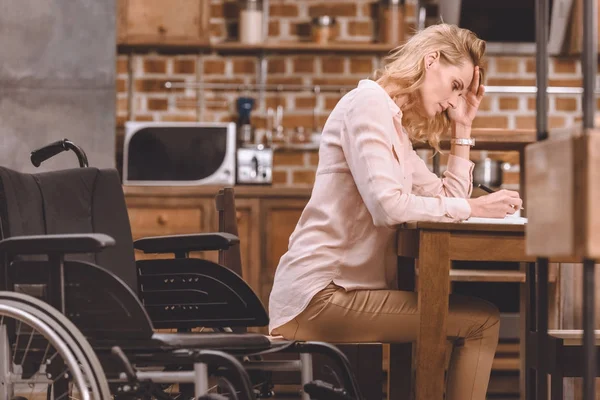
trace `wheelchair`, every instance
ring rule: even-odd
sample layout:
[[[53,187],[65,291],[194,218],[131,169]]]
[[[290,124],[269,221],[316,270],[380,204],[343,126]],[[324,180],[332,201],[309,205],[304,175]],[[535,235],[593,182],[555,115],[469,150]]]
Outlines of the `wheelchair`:
[[[66,138],[30,153],[35,166],[62,152],[72,150],[78,157],[80,168],[33,174],[20,173],[0,166],[0,364],[0,395],[8,399],[25,397],[23,393],[33,387],[46,387],[45,398],[54,399],[72,397],[90,399],[169,399],[176,398],[253,400],[272,396],[271,371],[297,371],[301,373],[304,400],[363,400],[347,359],[336,347],[326,343],[277,340],[261,334],[246,332],[247,328],[268,325],[268,316],[259,299],[237,272],[219,263],[187,256],[194,251],[219,251],[222,261],[239,251],[239,240],[234,234],[223,232],[149,238],[133,241],[118,171],[90,168],[84,151]],[[331,383],[313,379],[311,357],[314,353],[325,355],[332,361],[337,371]],[[176,258],[134,261],[134,248],[153,253],[172,253]],[[261,357],[270,353],[294,353],[300,355],[300,360],[268,362]],[[216,202],[232,201],[232,191],[222,191]],[[175,333],[156,331],[175,328]]]

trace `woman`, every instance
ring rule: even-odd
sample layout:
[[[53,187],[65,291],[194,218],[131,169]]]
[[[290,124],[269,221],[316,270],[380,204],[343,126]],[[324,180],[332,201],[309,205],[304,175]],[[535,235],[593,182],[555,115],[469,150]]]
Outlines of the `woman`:
[[[480,78],[483,74],[480,67],[486,44],[469,31],[442,23],[423,30],[395,51],[386,67],[378,73],[376,81],[364,79],[335,106],[323,129],[316,178],[312,194],[289,241],[289,249],[281,259],[277,269],[269,304],[271,333],[288,339],[329,341],[337,343],[374,341],[389,342],[408,342],[417,340],[419,321],[416,293],[396,290],[396,230],[398,225],[410,221],[433,221],[458,222],[471,217],[504,217],[520,208],[522,202],[517,193],[504,190],[471,200],[473,162],[469,161],[471,125],[484,93]],[[461,344],[453,350],[447,384],[447,400],[485,399],[493,359],[498,339],[498,309],[483,300],[452,295],[450,302],[447,336]],[[452,134],[448,167],[442,180],[433,174],[412,148],[411,141],[426,141],[438,149],[440,135],[449,128]]]

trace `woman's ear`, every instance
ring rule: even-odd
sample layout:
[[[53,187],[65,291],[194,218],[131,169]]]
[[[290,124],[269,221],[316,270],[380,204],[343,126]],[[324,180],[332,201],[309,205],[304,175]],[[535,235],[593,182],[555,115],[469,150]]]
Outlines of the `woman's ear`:
[[[425,68],[428,69],[432,67],[435,63],[439,61],[439,52],[437,51],[429,53],[425,56]]]

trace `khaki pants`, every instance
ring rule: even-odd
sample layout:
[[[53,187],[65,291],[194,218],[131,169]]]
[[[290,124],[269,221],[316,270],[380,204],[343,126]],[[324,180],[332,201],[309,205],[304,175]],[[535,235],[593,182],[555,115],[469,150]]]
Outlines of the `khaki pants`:
[[[293,320],[278,328],[273,332],[291,340],[317,340],[335,343],[364,342],[402,343],[416,341],[418,334],[420,316],[418,312],[417,293],[413,292],[385,290],[357,290],[348,292],[333,283],[313,297],[306,309]],[[499,334],[499,312],[494,305],[479,299],[451,294],[447,327],[447,335],[453,346],[447,378],[446,400],[485,400],[486,393]]]

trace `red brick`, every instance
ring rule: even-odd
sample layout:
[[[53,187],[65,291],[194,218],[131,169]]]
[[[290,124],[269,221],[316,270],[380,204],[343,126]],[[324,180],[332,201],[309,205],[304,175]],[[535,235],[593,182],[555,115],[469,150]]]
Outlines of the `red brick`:
[[[499,99],[499,106],[500,110],[517,110],[519,107],[519,99],[515,97],[503,97]]]
[[[557,98],[559,97],[555,98],[555,104],[556,110],[563,111],[576,111],[577,109],[577,100],[574,98]]]
[[[314,184],[315,176],[315,170],[303,170],[301,171],[293,171],[292,177],[292,181],[294,185],[312,185]]]
[[[353,74],[371,74],[373,71],[373,63],[371,58],[350,58],[350,72]]]
[[[340,99],[340,97],[326,97],[325,100],[325,109],[330,110],[332,110],[339,101]]]
[[[137,79],[135,82],[136,91],[143,92],[165,92],[169,91],[173,92],[180,92],[184,90],[182,88],[166,89],[164,85],[168,82],[177,83],[182,83],[182,80],[168,79]]]
[[[116,88],[117,92],[127,92],[127,80],[125,79],[118,78],[116,81]]]
[[[254,74],[256,71],[256,59],[252,58],[244,59],[233,59],[233,72],[236,74]]]
[[[549,79],[548,82],[548,86],[573,87],[582,87],[582,79]]]
[[[280,25],[279,21],[269,21],[268,28],[268,36],[272,37],[276,36],[275,37],[280,35]]]
[[[358,82],[358,78],[343,78],[328,77],[324,78],[313,78],[313,84],[318,85],[339,85],[344,86],[355,87]]]
[[[565,74],[575,74],[577,71],[577,66],[578,60],[574,59],[563,59],[553,58],[554,73]]]
[[[487,111],[491,110],[491,98],[488,96],[484,96],[480,104],[479,109],[481,111]]]
[[[519,67],[520,59],[516,58],[508,57],[497,57],[496,60],[496,72],[501,73],[519,73]]]
[[[192,59],[176,59],[174,61],[173,70],[175,74],[196,74],[196,60]]]
[[[516,116],[516,129],[536,129],[536,116]],[[566,122],[565,117],[549,116],[548,119],[548,124],[549,128],[557,128],[564,127]]]
[[[300,77],[288,77],[284,76],[276,77],[268,76],[267,79],[267,83],[269,84],[292,85],[302,85],[304,80]]]
[[[270,4],[270,17],[298,17],[298,8],[296,4]]]
[[[162,116],[161,117],[161,121],[180,122],[195,122],[197,121],[197,117],[193,115],[187,115],[167,114]]]
[[[285,73],[286,67],[285,63],[285,59],[281,58],[277,58],[279,59],[269,59],[268,62],[268,73]]]
[[[273,184],[278,185],[276,184],[283,185],[287,184],[287,172],[285,171],[273,171],[272,175],[273,183]]]
[[[180,97],[176,99],[175,103],[175,107],[179,110],[196,110],[197,108],[197,101],[196,97]]]
[[[299,57],[293,60],[293,71],[297,73],[314,73],[315,58],[311,56],[308,57]]]
[[[116,70],[117,74],[127,74],[128,72],[129,59],[120,57],[117,59]]]
[[[325,4],[314,5],[309,7],[309,14],[311,17],[315,17],[323,15],[340,16],[352,17],[357,15],[357,5],[350,3],[329,3],[325,5]]]
[[[533,58],[527,58],[525,62],[526,62],[526,72],[529,73],[536,73],[536,60]]]
[[[221,75],[225,73],[225,62],[222,60],[205,60],[204,63],[204,74],[211,75],[211,74],[216,75]]]
[[[265,107],[268,108],[272,108],[274,109],[280,105],[285,109],[289,108],[287,102],[287,98],[283,96],[271,95],[265,98]]]
[[[504,116],[478,116],[474,119],[472,127],[475,128],[499,128],[504,129],[508,128],[508,117]]]
[[[329,57],[322,57],[321,61],[322,65],[322,73],[331,73],[340,74],[344,73],[344,64],[345,58],[337,56],[333,56]]]
[[[536,110],[537,108],[536,103],[537,105],[537,102],[536,97],[531,97],[527,99],[528,105],[528,110]],[[547,109],[549,109],[550,103],[550,98],[547,98]]]
[[[300,114],[289,114],[284,113],[282,123],[285,128],[291,129],[297,127],[303,127],[306,129],[312,129],[313,123],[314,125],[312,113]]]
[[[144,62],[144,72],[147,73],[166,73],[166,60],[162,59],[145,59]]]
[[[278,151],[273,154],[273,162],[274,166],[304,166],[304,156],[302,152],[292,151]]]
[[[116,102],[116,106],[117,112],[127,112],[128,110],[128,99],[126,98],[118,98]]]
[[[373,36],[373,27],[371,21],[350,21],[348,25],[348,34],[351,36]]]
[[[155,111],[160,111],[167,110],[168,108],[168,100],[166,99],[154,98],[148,98],[147,100],[147,104],[148,110]]]
[[[144,121],[142,122],[152,121],[154,120],[152,116],[150,115],[145,115],[137,114],[139,115],[135,115],[134,120],[137,121]]]
[[[117,128],[121,128],[124,127],[125,123],[128,119],[128,117],[126,116],[118,116],[120,115],[116,116],[116,126]]]
[[[308,109],[308,108],[312,109],[315,107],[316,103],[316,99],[313,95],[313,97],[302,97],[298,96],[297,98],[296,96],[295,103],[296,109]]]
[[[534,78],[530,79],[502,78],[491,78],[487,80],[487,85],[492,86],[536,86],[536,81]]]

